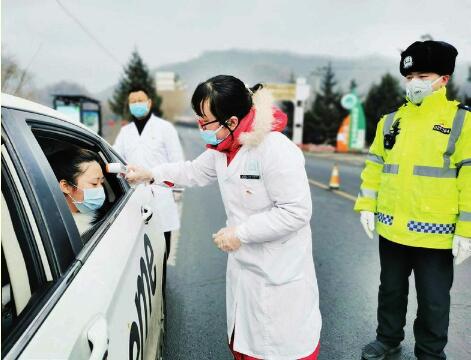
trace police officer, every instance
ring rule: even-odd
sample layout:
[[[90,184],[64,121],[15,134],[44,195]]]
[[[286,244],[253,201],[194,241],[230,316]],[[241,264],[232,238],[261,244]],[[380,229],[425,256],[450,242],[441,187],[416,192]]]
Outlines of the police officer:
[[[381,269],[377,315],[378,323],[376,340],[363,347],[362,355],[363,359],[381,359],[400,350],[400,344],[403,339],[407,307],[410,273],[414,271],[418,305],[417,317],[413,326],[416,343],[415,354],[419,360],[434,359],[447,359],[444,351],[447,341],[450,305],[450,291],[453,280],[453,254],[457,265],[471,255],[471,113],[468,107],[447,99],[445,86],[454,70],[457,51],[452,45],[439,41],[416,41],[401,54],[400,72],[406,79],[406,103],[396,111],[383,117],[378,124],[375,138],[366,160],[366,166],[362,173],[362,186],[354,208],[361,213],[361,223],[371,239],[376,226],[379,237],[379,250]]]

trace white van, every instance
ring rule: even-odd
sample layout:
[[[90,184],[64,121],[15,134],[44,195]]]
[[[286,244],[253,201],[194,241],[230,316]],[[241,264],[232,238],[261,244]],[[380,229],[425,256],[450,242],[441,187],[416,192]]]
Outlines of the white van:
[[[150,187],[142,185],[132,189],[123,179],[111,174],[105,174],[104,186],[110,209],[81,237],[47,157],[70,146],[88,149],[98,155],[103,168],[110,162],[123,162],[106,141],[80,124],[68,120],[64,115],[46,107],[2,93],[1,174],[1,239],[2,321],[1,350],[4,359],[162,359],[165,307],[164,290],[166,249],[163,234],[159,229],[158,216],[151,207],[154,195]]]

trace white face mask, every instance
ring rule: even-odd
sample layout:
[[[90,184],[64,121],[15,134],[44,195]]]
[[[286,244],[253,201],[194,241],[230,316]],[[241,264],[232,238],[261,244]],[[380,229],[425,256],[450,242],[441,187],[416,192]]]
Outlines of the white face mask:
[[[425,97],[433,93],[433,85],[441,79],[441,77],[434,80],[422,80],[415,78],[406,83],[406,96],[412,103],[417,104],[421,103]]]

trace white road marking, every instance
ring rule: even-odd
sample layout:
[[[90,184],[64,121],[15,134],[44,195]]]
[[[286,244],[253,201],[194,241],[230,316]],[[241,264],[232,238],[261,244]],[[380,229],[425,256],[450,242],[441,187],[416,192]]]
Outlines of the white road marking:
[[[356,197],[350,194],[340,190],[330,190],[329,186],[327,185],[312,179],[308,179],[309,183],[315,186],[325,190],[329,190],[337,195],[352,201],[354,202],[356,201]]]

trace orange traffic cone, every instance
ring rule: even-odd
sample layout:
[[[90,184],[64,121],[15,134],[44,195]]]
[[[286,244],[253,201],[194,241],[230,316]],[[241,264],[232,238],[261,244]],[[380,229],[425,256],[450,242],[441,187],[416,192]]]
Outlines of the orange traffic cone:
[[[334,164],[332,171],[330,180],[329,184],[329,188],[333,190],[336,190],[340,188],[340,179],[338,165],[336,164]]]

